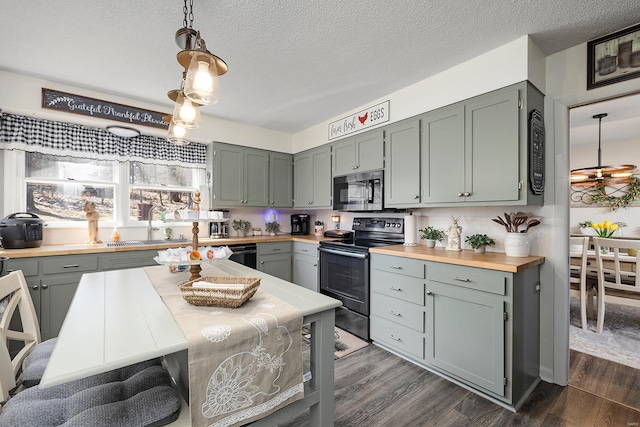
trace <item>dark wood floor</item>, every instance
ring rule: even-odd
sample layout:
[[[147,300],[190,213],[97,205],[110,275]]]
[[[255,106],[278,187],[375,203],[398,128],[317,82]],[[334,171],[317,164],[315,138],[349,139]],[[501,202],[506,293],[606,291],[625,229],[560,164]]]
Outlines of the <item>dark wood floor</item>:
[[[369,346],[336,361],[335,390],[335,426],[488,426],[622,426],[640,426],[640,371],[621,365],[571,351],[570,385],[566,387],[541,382],[519,411],[515,414],[454,384],[412,364],[374,345]],[[308,414],[303,414],[285,426],[290,427],[309,426]]]

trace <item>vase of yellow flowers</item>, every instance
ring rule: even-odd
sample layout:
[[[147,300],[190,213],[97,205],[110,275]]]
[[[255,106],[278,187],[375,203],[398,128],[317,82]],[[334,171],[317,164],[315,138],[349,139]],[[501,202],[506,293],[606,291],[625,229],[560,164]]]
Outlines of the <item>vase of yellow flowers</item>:
[[[603,221],[605,222],[599,223],[592,223],[591,227],[594,229],[598,237],[605,238],[610,238],[618,228],[618,223],[612,223],[608,220]],[[605,254],[609,252],[609,248],[607,247],[601,246],[601,253]]]

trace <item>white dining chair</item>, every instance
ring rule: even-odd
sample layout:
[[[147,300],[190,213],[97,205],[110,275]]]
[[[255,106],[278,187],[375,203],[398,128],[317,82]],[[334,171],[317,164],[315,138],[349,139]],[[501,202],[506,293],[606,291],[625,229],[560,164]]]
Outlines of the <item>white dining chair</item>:
[[[596,333],[602,333],[604,323],[605,311],[605,307],[606,289],[614,289],[623,291],[640,293],[640,277],[637,273],[640,266],[640,259],[637,254],[634,256],[629,256],[626,252],[627,249],[640,249],[640,240],[616,239],[593,237],[596,257],[598,282],[597,297],[597,322]],[[621,257],[625,257],[627,263],[635,261],[635,269],[621,270]],[[602,247],[610,249],[607,255],[602,254]]]
[[[580,265],[574,265],[570,263],[570,274],[569,283],[578,285],[577,293],[579,294],[582,329],[587,331],[587,308],[592,308],[592,298],[590,294],[587,302],[587,254],[589,243],[589,237],[570,237],[570,249],[572,254],[579,251],[581,255],[578,259],[580,260]]]
[[[163,365],[160,357],[44,389],[36,385],[20,384],[16,377],[28,361],[35,356],[37,361],[47,360],[56,341],[50,340],[40,343],[37,318],[22,271],[16,271],[0,278],[0,300],[7,298],[7,305],[0,321],[0,395],[1,399],[0,426],[25,427],[66,425],[71,426],[161,426],[166,425],[189,426],[188,407],[175,388],[169,372]],[[25,344],[12,360],[9,349],[9,341],[19,341]],[[17,309],[23,329],[17,330],[9,327]],[[46,365],[45,363],[37,369],[39,373],[38,384]]]

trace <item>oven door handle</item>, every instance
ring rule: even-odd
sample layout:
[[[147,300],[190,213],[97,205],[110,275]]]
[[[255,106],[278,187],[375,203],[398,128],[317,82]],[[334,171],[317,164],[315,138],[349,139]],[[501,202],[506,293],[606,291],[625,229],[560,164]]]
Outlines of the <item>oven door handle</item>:
[[[365,259],[369,258],[369,254],[367,253],[358,253],[342,251],[324,248],[320,247],[319,250],[321,252],[333,254],[343,256],[361,259]]]

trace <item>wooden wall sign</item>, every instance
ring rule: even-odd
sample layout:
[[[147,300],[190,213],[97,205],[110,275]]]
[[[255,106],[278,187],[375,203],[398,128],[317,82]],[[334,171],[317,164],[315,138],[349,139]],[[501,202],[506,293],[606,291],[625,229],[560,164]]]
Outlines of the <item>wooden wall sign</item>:
[[[67,93],[46,88],[42,88],[42,108],[56,110],[76,114],[113,120],[134,124],[148,126],[157,128],[168,129],[168,124],[163,119],[164,113],[143,109],[88,97]]]
[[[351,115],[333,122],[328,125],[328,139],[330,140],[341,137],[348,134],[389,121],[390,116],[389,112],[390,106],[390,101],[388,100],[379,104],[375,105]]]

